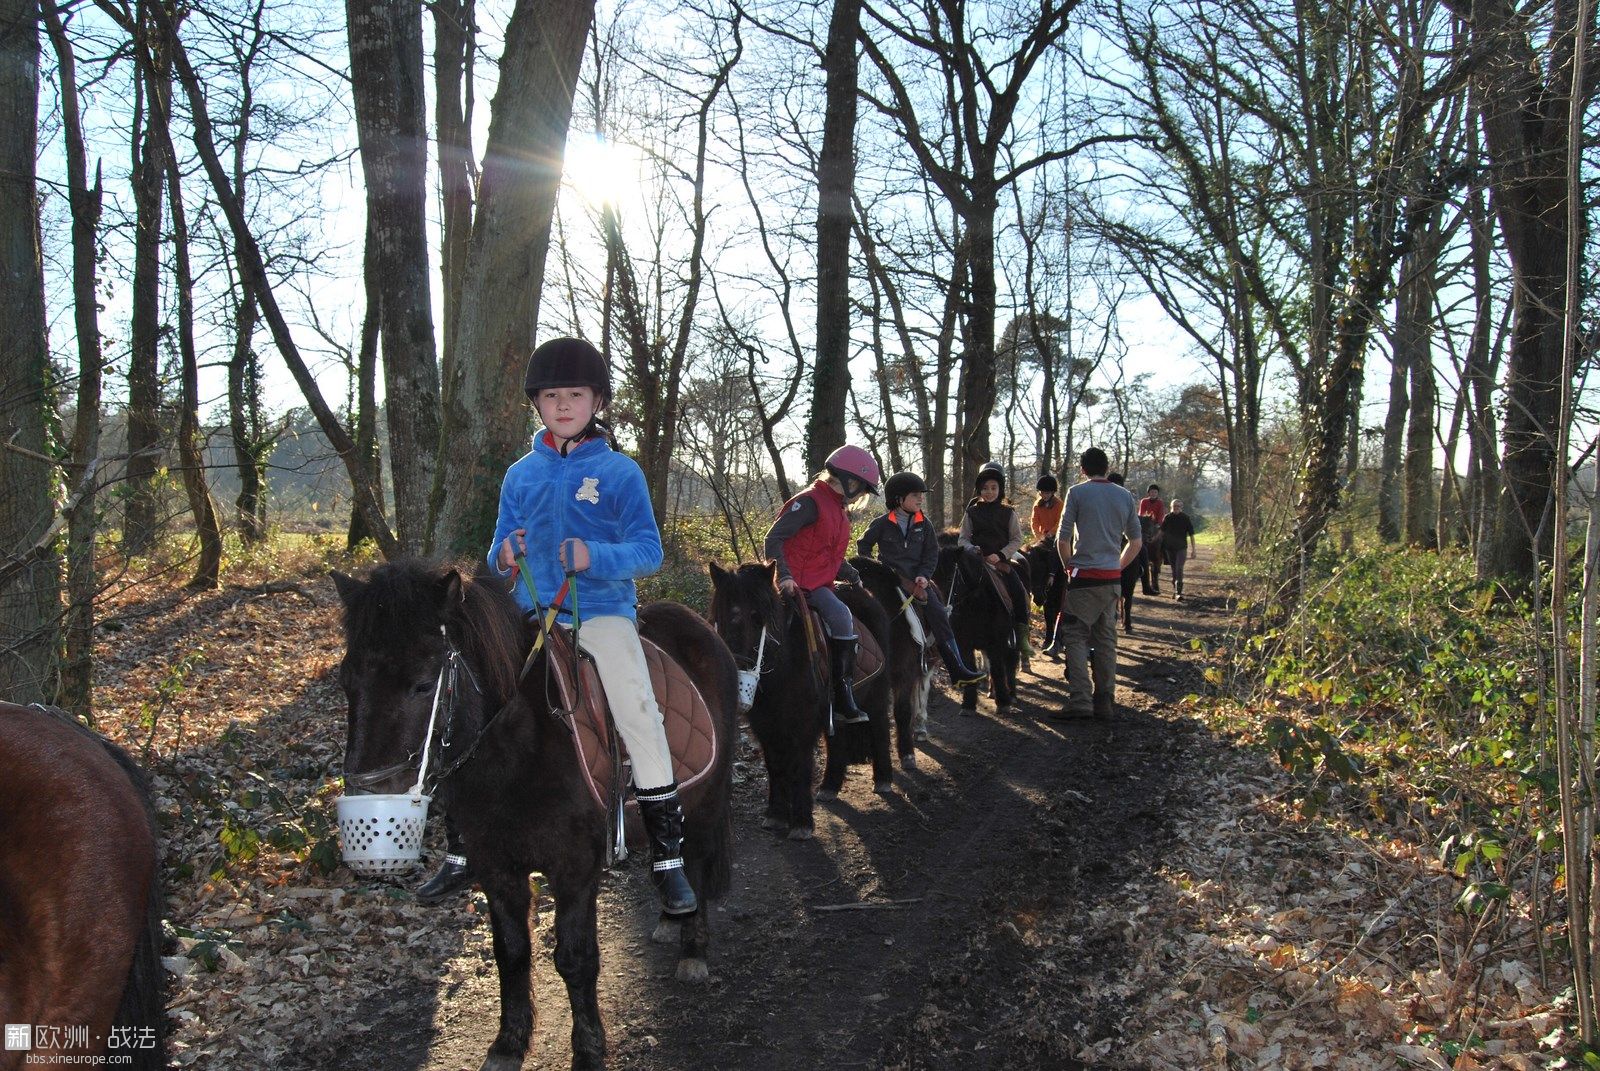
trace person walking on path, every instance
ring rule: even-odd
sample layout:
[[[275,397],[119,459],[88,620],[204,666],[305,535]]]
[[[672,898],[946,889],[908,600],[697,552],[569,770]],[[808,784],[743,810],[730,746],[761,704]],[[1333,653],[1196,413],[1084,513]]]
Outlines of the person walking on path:
[[[1171,503],[1169,512],[1160,524],[1161,542],[1166,560],[1170,563],[1176,601],[1184,601],[1184,568],[1186,560],[1193,558],[1196,552],[1195,529],[1192,518],[1184,512],[1182,500],[1174,499]]]
[[[1059,716],[1109,718],[1115,714],[1116,640],[1116,609],[1122,570],[1137,558],[1143,543],[1136,503],[1129,491],[1107,480],[1109,461],[1104,451],[1092,446],[1079,457],[1084,481],[1067,490],[1056,546],[1067,574],[1067,589],[1061,627],[1065,629],[1068,699]],[[1090,648],[1094,651],[1091,683]]]
[[[1160,486],[1152,482],[1148,486],[1146,496],[1138,502],[1138,515],[1144,543],[1145,565],[1143,571],[1143,592],[1148,595],[1158,595],[1160,591],[1159,584],[1162,561],[1160,533],[1160,526],[1168,510],[1160,495]]]

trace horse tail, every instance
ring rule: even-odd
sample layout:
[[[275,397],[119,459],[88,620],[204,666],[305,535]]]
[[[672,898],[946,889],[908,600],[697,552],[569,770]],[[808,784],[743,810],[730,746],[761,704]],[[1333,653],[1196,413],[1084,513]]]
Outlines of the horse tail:
[[[152,871],[144,919],[136,942],[132,964],[113,1023],[127,1043],[123,1051],[132,1058],[132,1067],[139,1071],[160,1071],[166,1066],[164,1017],[165,999],[165,973],[160,957],[163,940],[162,920],[163,894],[158,861]]]
[[[165,970],[160,959],[164,938],[162,920],[165,902],[161,874],[161,857],[159,832],[152,804],[148,777],[125,750],[108,740],[97,738],[128,778],[143,804],[152,847],[150,873],[144,916],[135,942],[133,959],[113,1023],[125,1042],[123,1053],[130,1057],[135,1071],[162,1071],[165,1067]]]
[[[731,808],[725,808],[720,816],[716,819],[718,827],[713,835],[710,849],[703,861],[702,881],[703,886],[699,891],[700,896],[707,900],[716,900],[725,896],[731,887],[732,875],[732,862],[734,851],[734,834]]]

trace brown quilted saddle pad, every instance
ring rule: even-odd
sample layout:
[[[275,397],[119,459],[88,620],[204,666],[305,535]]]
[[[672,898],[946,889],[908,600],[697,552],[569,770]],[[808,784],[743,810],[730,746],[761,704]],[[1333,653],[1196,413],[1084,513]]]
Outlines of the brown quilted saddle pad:
[[[710,773],[717,750],[717,730],[701,691],[682,666],[642,634],[640,640],[650,672],[652,687],[662,713],[680,794],[686,791]],[[578,658],[581,688],[576,687],[572,677],[572,635],[568,628],[559,625],[552,631],[548,654],[565,709],[572,712],[570,720],[574,743],[591,797],[604,810],[613,774],[604,691],[591,658]],[[631,794],[627,795],[626,807],[637,809]],[[626,746],[618,739],[619,752],[626,757]]]

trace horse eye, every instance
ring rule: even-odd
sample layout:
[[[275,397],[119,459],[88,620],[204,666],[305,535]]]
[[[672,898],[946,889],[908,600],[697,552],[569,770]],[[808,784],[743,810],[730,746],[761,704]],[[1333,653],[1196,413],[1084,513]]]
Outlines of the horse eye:
[[[426,694],[432,690],[434,686],[434,682],[430,679],[423,679],[414,684],[412,690],[412,695],[421,695]]]

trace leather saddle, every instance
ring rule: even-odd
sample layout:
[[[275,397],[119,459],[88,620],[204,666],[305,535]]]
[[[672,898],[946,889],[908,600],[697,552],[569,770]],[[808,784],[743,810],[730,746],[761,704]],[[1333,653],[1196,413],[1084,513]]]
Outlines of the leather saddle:
[[[983,565],[987,576],[993,588],[997,594],[1008,615],[1015,612],[1012,595],[1004,576],[1012,571],[1011,563],[1003,561],[1000,565],[995,565],[984,560]]]
[[[567,626],[552,627],[546,653],[560,696],[589,793],[596,806],[605,810],[614,774],[608,712],[604,690],[592,660],[583,653],[576,660],[580,679],[574,680],[573,634]],[[663,716],[676,779],[687,806],[689,790],[710,773],[717,750],[716,726],[700,689],[683,667],[643,634],[640,638],[650,672],[652,687]],[[625,806],[633,812],[638,808],[631,794],[626,794]],[[626,757],[626,749],[618,735],[617,754]]]
[[[911,599],[906,605],[905,613],[911,637],[923,650],[925,658],[928,649],[933,645],[932,633],[926,622],[926,602],[914,598],[915,582],[898,572],[896,576],[902,592]]]
[[[872,681],[885,667],[886,659],[877,639],[853,613],[852,619],[858,639],[856,671],[853,686],[858,689]],[[808,646],[815,666],[825,667],[821,675],[825,680],[829,679],[831,662],[829,658],[823,619],[809,604],[803,594],[798,598],[805,616]]]

